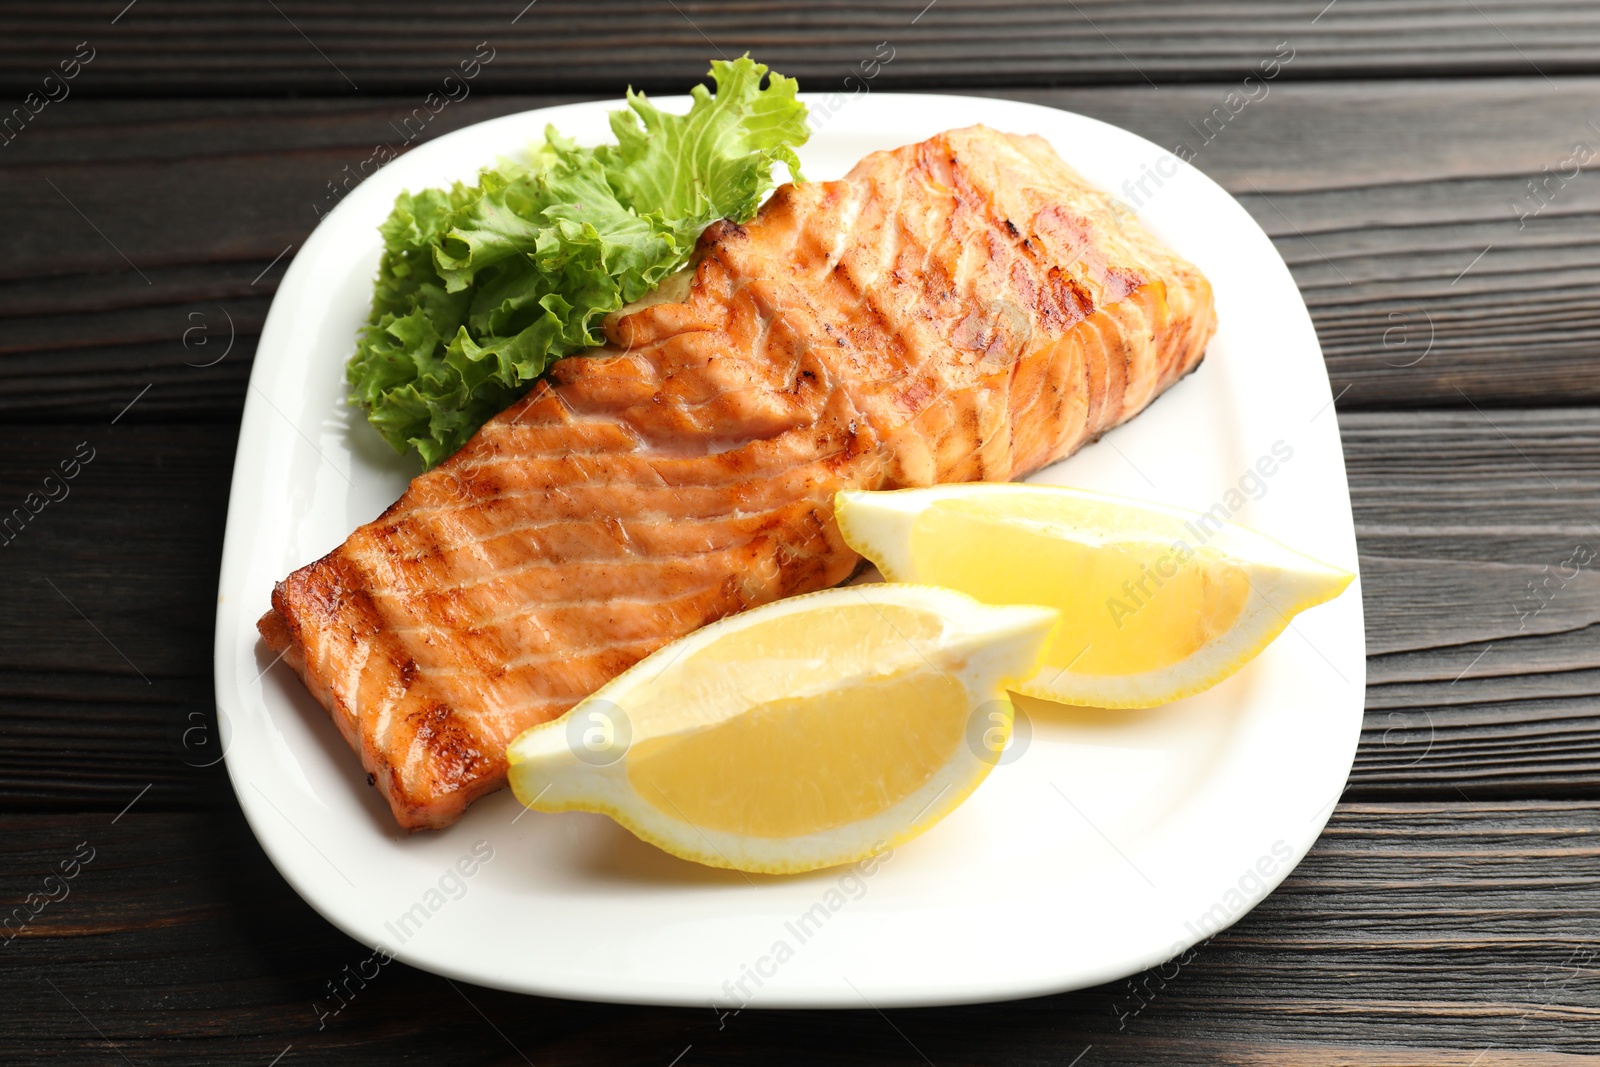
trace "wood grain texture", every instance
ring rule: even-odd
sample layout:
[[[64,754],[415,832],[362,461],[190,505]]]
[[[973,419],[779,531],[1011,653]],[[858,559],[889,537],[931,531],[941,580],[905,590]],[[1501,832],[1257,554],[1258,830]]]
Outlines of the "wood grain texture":
[[[878,1012],[761,1012],[758,1006],[721,1020],[711,1009],[649,1009],[543,1000],[460,985],[390,962],[343,1007],[327,989],[371,952],[330,928],[280,879],[228,806],[198,814],[0,816],[0,899],[9,905],[34,892],[62,894],[45,879],[86,843],[95,856],[68,882],[67,891],[0,946],[0,1046],[8,1063],[1186,1064],[1591,1064],[1600,1053],[1600,806],[1591,803],[1341,805],[1322,839],[1287,882],[1238,924],[1202,946],[1188,961],[1102,988],[1000,1005]],[[998,936],[1026,936],[1025,924],[1003,924]]]
[[[84,38],[98,50],[75,87],[83,94],[159,93],[176,96],[379,93],[429,90],[485,41],[495,54],[479,78],[493,92],[620,91],[627,85],[676,92],[705,73],[710,58],[747,52],[814,87],[835,87],[883,40],[893,43],[896,58],[881,76],[886,87],[1166,83],[1238,78],[1288,41],[1295,50],[1288,77],[1309,78],[1596,73],[1600,12],[1575,2],[1415,0],[1402,5],[1360,0],[1285,0],[1188,4],[1176,0],[1052,2],[1048,0],[887,0],[866,6],[835,0],[784,7],[739,0],[684,0],[678,3],[484,0],[441,6],[416,0],[382,4],[288,2],[260,4],[229,0],[196,7],[173,0],[142,0],[119,17],[123,4],[81,0],[9,10],[0,52],[1,85],[13,93],[27,92]]]
[[[1472,83],[1276,84],[1205,143],[1193,132],[1227,96],[1227,86],[1014,92],[1008,94],[1105,118],[1168,146],[1195,149],[1195,163],[1235,193],[1279,244],[1313,313],[1341,408],[1587,403],[1600,399],[1600,193],[1586,174],[1554,190],[1540,214],[1532,215],[1526,183],[1569,158],[1577,141],[1599,150],[1600,80],[1563,80],[1559,92],[1538,78]],[[146,384],[157,383],[129,419],[235,419],[257,337],[277,280],[312,228],[379,145],[405,147],[396,125],[415,104],[409,100],[68,102],[0,153],[0,225],[9,235],[0,262],[0,418],[42,421],[109,418]],[[556,100],[475,96],[442,109],[423,132],[427,136]]]
[[[147,805],[207,806],[227,798],[213,787],[226,784],[195,772],[215,760],[217,744],[211,688],[211,645],[223,524],[236,427],[212,423],[184,427],[109,425],[109,417],[98,424],[0,428],[10,461],[0,479],[0,562],[6,595],[0,630],[0,807],[36,810],[87,805],[114,812],[148,783]],[[77,456],[85,443],[93,457],[64,483],[60,464]]]
[[[1593,409],[1468,410],[1344,413],[1340,419],[1361,553],[1369,654],[1368,714],[1348,796],[1453,799],[1507,796],[1600,797],[1600,528],[1600,460],[1600,412]],[[63,501],[49,504],[0,550],[10,606],[0,623],[0,803],[42,811],[67,806],[114,810],[149,783],[149,807],[191,809],[219,802],[213,781],[195,773],[215,756],[210,693],[212,618],[235,429],[224,423],[135,423],[131,415],[158,398],[157,386],[121,422],[0,427],[0,449],[16,461],[0,472],[0,518],[42,487],[44,476],[85,441],[97,450]],[[1597,554],[1588,564],[1574,557],[1582,545]]]
[[[1600,575],[1600,508],[1600,414],[1591,409],[1346,416],[1341,422],[1362,550],[1369,656],[1367,725],[1354,779],[1366,795],[1420,795],[1444,785],[1464,799],[1498,795],[1593,795],[1595,758],[1600,757]]]

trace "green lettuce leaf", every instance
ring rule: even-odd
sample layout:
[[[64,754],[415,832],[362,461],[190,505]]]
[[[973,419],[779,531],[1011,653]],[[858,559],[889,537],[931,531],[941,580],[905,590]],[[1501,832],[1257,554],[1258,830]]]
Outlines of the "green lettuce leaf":
[[[715,93],[695,86],[688,114],[667,114],[630,89],[625,110],[611,114],[617,145],[581,149],[551,128],[526,158],[481,171],[475,184],[401,194],[381,229],[384,245],[370,317],[346,370],[353,403],[364,407],[371,425],[400,453],[415,447],[429,468],[455,451],[486,421],[521,395],[555,361],[600,343],[603,317],[638,299],[687,261],[702,230],[718,218],[749,221],[774,183],[773,166],[780,161],[800,180],[796,148],[807,140],[806,107],[795,98],[796,83],[747,58],[711,64]]]

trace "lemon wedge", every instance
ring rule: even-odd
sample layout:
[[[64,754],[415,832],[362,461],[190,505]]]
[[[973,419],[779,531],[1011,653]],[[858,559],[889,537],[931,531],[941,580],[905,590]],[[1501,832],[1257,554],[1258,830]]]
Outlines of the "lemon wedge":
[[[836,495],[835,516],[846,543],[877,565],[889,582],[922,582],[951,587],[991,604],[1040,604],[1058,608],[1063,618],[1039,672],[1012,688],[1020,693],[1068,703],[1106,707],[1148,707],[1201,691],[1232,675],[1276,638],[1298,613],[1340,595],[1354,576],[1290,550],[1269,538],[1209,515],[1080,490],[1012,483],[968,483],[890,492],[842,491]]]
[[[1058,615],[1045,607],[989,607],[953,590],[893,584],[846,587],[783,600],[716,622],[647,657],[558,719],[523,732],[507,749],[510,783],[519,800],[539,811],[583,810],[607,814],[637,836],[675,855],[707,865],[770,873],[797,872],[864,859],[921,833],[958,806],[984,779],[1008,742],[1013,718],[1005,687],[1036,672]]]

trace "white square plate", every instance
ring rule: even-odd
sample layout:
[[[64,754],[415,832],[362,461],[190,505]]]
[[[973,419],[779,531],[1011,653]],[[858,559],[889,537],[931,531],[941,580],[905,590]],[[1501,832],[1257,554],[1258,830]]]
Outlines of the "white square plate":
[[[482,985],[561,997],[706,1006],[879,1007],[1003,999],[1098,984],[1154,965],[1237,919],[1283,879],[1314,841],[1344,786],[1359,735],[1366,672],[1360,584],[1299,618],[1272,647],[1230,680],[1194,698],[1146,711],[1101,712],[1026,702],[1032,739],[945,822],[884,858],[868,877],[841,869],[791,877],[755,877],[698,867],[653,850],[600,815],[525,813],[506,791],[481,801],[447,831],[402,833],[327,716],[289,669],[273,663],[254,631],[275,581],[330,550],[393,502],[414,472],[344,402],[343,366],[367,313],[381,247],[377,230],[398,192],[459,180],[538,139],[549,122],[588,145],[608,140],[608,101],[517,114],[457,131],[415,149],[360,184],[318,227],[289,267],[260,337],[236,458],[219,596],[215,662],[217,699],[229,774],[252,829],[284,877],[325,917],[356,939],[423,969]],[[1205,510],[1221,503],[1238,520],[1318,558],[1356,572],[1356,546],[1337,424],[1317,338],[1291,276],[1267,237],[1225,190],[1150,142],[1087,117],[1017,102],[948,96],[870,94],[833,111],[800,153],[808,178],[838,178],[864,154],[979,121],[1004,131],[1043,134],[1085,177],[1135,204],[1147,225],[1205,272],[1214,286],[1221,326],[1204,364],[1143,415],[1036,478]],[[681,112],[688,98],[659,101]]]

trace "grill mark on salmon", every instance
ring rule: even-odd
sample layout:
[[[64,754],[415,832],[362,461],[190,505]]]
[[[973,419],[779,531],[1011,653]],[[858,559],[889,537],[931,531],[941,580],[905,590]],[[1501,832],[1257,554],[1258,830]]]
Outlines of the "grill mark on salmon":
[[[863,159],[843,181],[780,186],[750,224],[714,223],[700,239],[691,281],[608,321],[606,347],[566,361],[334,552],[279,582],[259,630],[324,706],[405,828],[447,826],[475,799],[505,782],[504,746],[523,729],[552,718],[658,647],[731,612],[844,581],[860,562],[839,538],[830,507],[837,488],[891,489],[948,481],[1015,478],[1063,457],[1132,416],[1199,363],[1216,324],[1210,288],[1198,271],[1154,240],[1062,162],[1044,140],[973,127]]]

